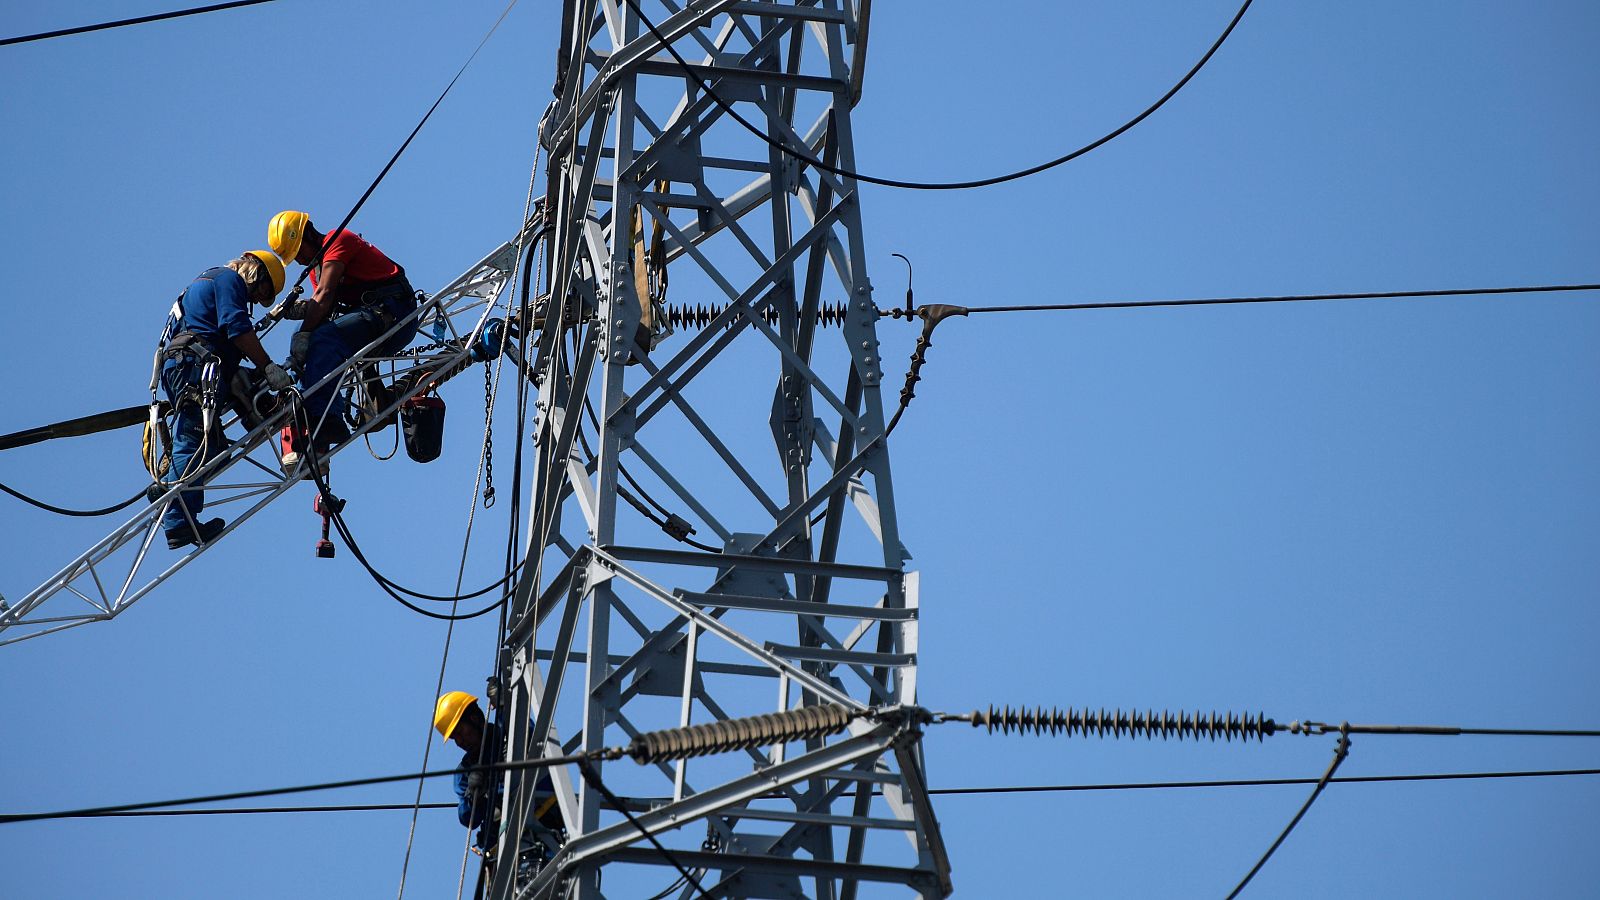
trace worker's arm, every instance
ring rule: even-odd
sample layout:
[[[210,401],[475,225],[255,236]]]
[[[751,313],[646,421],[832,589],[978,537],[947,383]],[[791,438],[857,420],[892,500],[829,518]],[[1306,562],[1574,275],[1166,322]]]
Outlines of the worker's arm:
[[[231,338],[232,342],[240,351],[248,359],[258,368],[263,370],[272,362],[253,329]]]
[[[325,321],[331,312],[337,289],[345,270],[345,264],[340,260],[328,260],[321,263],[317,287],[312,297],[308,302],[309,307],[300,330],[307,332],[312,331]]]
[[[250,314],[250,298],[241,278],[219,278],[216,283],[216,309],[220,329],[244,355],[259,367],[263,368],[271,361],[255,333]]]

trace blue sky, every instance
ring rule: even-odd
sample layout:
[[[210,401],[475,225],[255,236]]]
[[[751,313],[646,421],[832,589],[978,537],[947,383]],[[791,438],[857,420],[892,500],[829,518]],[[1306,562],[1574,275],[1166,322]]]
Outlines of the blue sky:
[[[1589,294],[973,317],[941,326],[916,400],[891,444],[900,514],[922,585],[922,702],[949,711],[1005,703],[1244,710],[1286,719],[1545,727],[1600,727],[1595,653],[1600,425],[1600,308]],[[917,263],[917,300],[972,305],[1597,281],[1597,11],[1589,3],[1304,4],[1259,1],[1208,68],[1166,108],[1110,146],[1048,174],[988,190],[935,194],[862,189],[878,305],[899,301],[903,252]],[[283,0],[256,8],[0,49],[0,273],[9,291],[1,432],[142,401],[152,342],[171,298],[199,271],[263,243],[266,219],[287,206],[336,223],[470,51],[502,4]],[[310,489],[299,489],[116,621],[0,649],[9,708],[0,751],[0,809],[72,807],[416,770],[445,634],[380,595],[349,556],[317,561]],[[968,177],[1026,165],[1097,137],[1149,103],[1190,66],[1235,10],[1232,2],[1028,3],[973,14],[966,3],[876,4],[865,94],[854,118],[861,167],[900,178]],[[1594,881],[1595,779],[1332,786],[1255,882],[1255,896],[1587,896]],[[1303,801],[1304,787],[942,798],[937,803],[961,896],[1219,896],[1232,887]],[[404,813],[73,821],[3,827],[0,856],[7,896],[390,896],[408,831]],[[427,288],[439,287],[512,233],[523,205],[536,121],[549,96],[558,10],[521,3],[353,224]],[[1249,747],[985,736],[953,725],[930,732],[924,747],[935,787],[1319,775],[1332,741],[1283,736]],[[408,584],[448,589],[457,562],[483,419],[475,374],[450,385],[446,455],[429,466],[346,455],[335,480],[375,561]],[[1596,746],[1581,741],[1358,737],[1342,775],[1596,766]],[[142,481],[133,430],[4,453],[0,480],[58,503],[101,506]],[[18,597],[106,532],[112,523],[64,521],[4,500],[0,593]],[[450,895],[463,835],[448,813],[423,813],[407,885],[414,897]],[[0,34],[18,34],[156,11],[144,1],[5,7]],[[493,649],[490,625],[457,629],[448,683],[477,689]],[[505,506],[479,514],[467,582],[485,582],[499,561]],[[915,332],[889,320],[880,325],[890,372],[908,355]],[[405,802],[409,787],[310,797],[307,802]],[[766,411],[751,421],[751,448],[766,440]],[[508,479],[509,433],[496,446]]]

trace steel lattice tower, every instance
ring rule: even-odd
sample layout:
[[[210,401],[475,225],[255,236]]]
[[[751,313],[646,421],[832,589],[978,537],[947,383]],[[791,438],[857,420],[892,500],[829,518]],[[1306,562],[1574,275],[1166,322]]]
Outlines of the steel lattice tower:
[[[899,536],[886,440],[881,368],[857,185],[772,147],[726,115],[719,97],[773,137],[843,170],[854,166],[850,111],[861,85],[869,4],[864,0],[653,2],[566,0],[555,99],[541,124],[540,139],[551,160],[544,206],[547,271],[529,313],[541,328],[530,371],[538,390],[529,564],[517,585],[500,662],[508,759],[598,749],[645,731],[829,702],[860,709],[916,703],[917,583]],[[844,736],[686,762],[606,767],[604,780],[715,896],[851,898],[864,882],[902,883],[926,897],[949,894],[948,863],[928,798],[915,728],[862,721]],[[512,864],[497,865],[489,896],[602,896],[599,866],[670,864],[587,783],[562,770],[555,781],[570,840],[530,885],[517,886]],[[641,477],[704,525],[713,550],[688,550],[633,517]],[[527,837],[533,774],[507,774],[498,859],[510,860]],[[686,288],[716,297],[707,327],[669,338],[660,294],[670,271],[676,300]],[[748,462],[756,415],[777,451],[762,465]],[[769,402],[740,406],[741,388],[753,381],[774,385]],[[651,33],[641,13],[687,58],[692,78]],[[719,475],[733,490],[707,490]]]

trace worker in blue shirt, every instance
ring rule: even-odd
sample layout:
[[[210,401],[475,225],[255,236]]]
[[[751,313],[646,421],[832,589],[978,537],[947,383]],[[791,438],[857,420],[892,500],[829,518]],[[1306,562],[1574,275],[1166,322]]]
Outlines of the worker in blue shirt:
[[[497,725],[487,721],[474,696],[463,691],[452,691],[440,697],[436,705],[434,724],[441,736],[456,743],[465,752],[453,780],[458,802],[458,819],[464,827],[477,829],[476,846],[486,852],[495,848],[498,836],[498,816],[503,783],[502,772],[476,767],[501,762],[504,740]],[[563,826],[550,775],[541,769],[534,787],[533,827],[556,840]],[[546,844],[527,840],[521,855],[527,856]]]
[[[222,267],[208,269],[189,285],[171,311],[163,337],[160,382],[175,414],[167,479],[174,483],[195,473],[226,446],[220,417],[233,375],[244,357],[253,362],[273,391],[288,389],[294,382],[284,369],[271,361],[255,333],[250,313],[251,301],[269,306],[285,283],[285,267],[270,250],[252,250]],[[210,542],[224,529],[224,521],[218,517],[202,523],[198,518],[204,506],[203,477],[169,504],[161,519],[169,549]]]

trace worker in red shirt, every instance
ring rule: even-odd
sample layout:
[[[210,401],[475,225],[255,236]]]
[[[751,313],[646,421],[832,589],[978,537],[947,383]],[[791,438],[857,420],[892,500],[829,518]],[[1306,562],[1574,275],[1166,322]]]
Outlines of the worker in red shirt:
[[[299,370],[306,414],[315,431],[316,446],[320,451],[336,445],[350,436],[344,420],[345,410],[338,380],[311,391],[319,382],[369,345],[378,342],[367,354],[390,357],[405,347],[417,333],[417,298],[402,268],[355,232],[339,229],[332,239],[315,229],[306,212],[286,210],[273,217],[269,224],[269,246],[282,259],[309,267],[314,294],[293,316],[303,318],[301,328],[292,338],[288,366]]]

